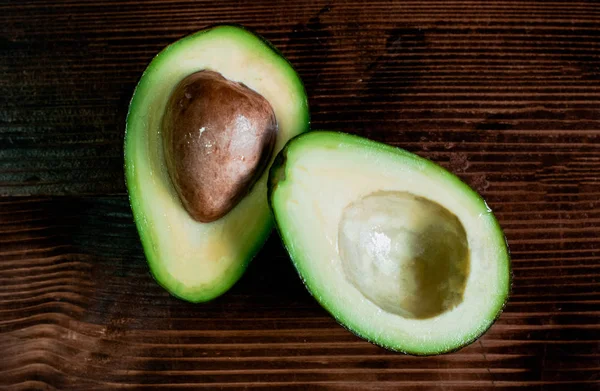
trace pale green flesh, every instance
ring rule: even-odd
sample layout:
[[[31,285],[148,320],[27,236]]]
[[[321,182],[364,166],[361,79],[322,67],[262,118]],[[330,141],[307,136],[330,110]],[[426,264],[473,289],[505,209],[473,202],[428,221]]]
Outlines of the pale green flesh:
[[[211,300],[228,290],[242,275],[248,263],[260,248],[270,233],[273,223],[266,197],[267,170],[246,197],[224,217],[212,223],[201,223],[194,221],[183,207],[169,178],[164,160],[160,125],[167,101],[174,87],[185,77],[200,70],[209,69],[220,73],[228,79],[243,83],[266,98],[273,107],[279,126],[275,153],[281,149],[288,139],[308,129],[309,117],[306,96],[301,80],[287,61],[264,41],[244,29],[232,26],[219,26],[184,38],[169,46],[156,56],[144,73],[135,91],[128,114],[125,143],[125,157],[127,186],[134,216],[151,272],[160,284],[175,296],[194,302]]]
[[[413,354],[437,354],[455,350],[473,341],[489,328],[503,308],[510,289],[510,260],[504,236],[495,218],[481,197],[455,176],[434,163],[402,150],[354,136],[334,132],[316,131],[295,138],[288,144],[271,170],[270,200],[281,236],[301,277],[314,297],[346,327],[358,335],[384,347]],[[406,214],[383,224],[383,233],[398,232],[397,228],[405,224],[408,231],[414,232],[424,215],[427,224],[440,230],[465,231],[456,238],[466,237],[467,245],[454,245],[441,234],[438,239],[424,242],[423,246],[440,243],[456,253],[452,262],[463,262],[464,249],[468,249],[468,266],[459,266],[459,272],[447,273],[458,288],[449,291],[454,295],[463,294],[446,301],[443,306],[433,299],[433,310],[422,314],[417,311],[420,297],[425,305],[429,296],[409,285],[403,293],[386,287],[393,280],[380,273],[390,265],[369,269],[359,265],[355,269],[357,282],[348,276],[348,255],[340,256],[340,250],[360,252],[359,246],[339,242],[340,219],[349,205],[377,192],[394,192],[388,194],[409,194],[429,200],[452,214],[439,213],[446,223],[432,223],[434,218],[427,208],[412,204],[407,209],[397,209]],[[440,250],[425,252],[441,263]],[[394,256],[406,257],[406,250],[398,249]],[[402,299],[409,304],[391,307]],[[419,273],[405,271],[411,278]],[[397,235],[402,241],[403,233]],[[380,206],[387,202],[378,201]]]

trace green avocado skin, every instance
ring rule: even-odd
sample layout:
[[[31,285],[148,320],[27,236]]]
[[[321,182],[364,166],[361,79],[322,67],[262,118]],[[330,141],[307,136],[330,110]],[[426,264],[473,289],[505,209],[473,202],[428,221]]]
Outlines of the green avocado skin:
[[[247,44],[271,56],[277,56],[277,71],[282,73],[295,91],[299,91],[303,98],[298,107],[299,116],[295,120],[298,125],[298,133],[309,130],[310,119],[306,94],[303,83],[291,64],[272,44],[262,37],[239,25],[228,24],[212,26],[184,37],[168,46],[155,56],[146,69],[137,85],[131,100],[127,116],[124,143],[124,164],[126,184],[131,208],[151,274],[158,284],[175,297],[193,303],[207,302],[216,298],[228,291],[242,276],[250,262],[260,250],[272,231],[273,219],[271,215],[256,216],[260,221],[253,233],[254,241],[245,249],[244,256],[211,284],[200,287],[192,287],[184,285],[167,272],[164,263],[169,261],[161,257],[156,250],[156,242],[153,231],[153,226],[144,210],[142,199],[148,195],[144,193],[144,184],[137,178],[134,160],[138,148],[142,147],[138,137],[132,136],[139,131],[139,119],[148,109],[141,103],[144,95],[154,92],[148,76],[162,67],[165,60],[178,50],[196,40],[211,37],[217,39],[224,36],[237,39],[243,44]],[[202,273],[201,269],[192,272]],[[263,176],[268,175],[266,171]]]
[[[268,183],[268,199],[275,221],[275,228],[282,240],[282,244],[286,249],[296,270],[306,289],[321,306],[332,315],[341,326],[362,339],[388,350],[415,356],[433,356],[451,353],[458,351],[474,342],[489,330],[494,323],[501,315],[507,303],[512,290],[513,275],[508,244],[500,226],[497,224],[496,230],[503,238],[505,244],[506,262],[507,285],[504,297],[495,310],[495,316],[488,320],[488,324],[466,339],[459,345],[448,348],[441,348],[433,350],[424,351],[416,349],[407,349],[396,341],[384,340],[370,334],[353,325],[349,324],[335,307],[329,304],[324,296],[318,292],[316,287],[312,286],[302,267],[302,255],[296,246],[292,246],[286,235],[286,229],[280,216],[282,212],[275,202],[275,195],[278,185],[286,181],[286,172],[288,161],[288,153],[297,146],[305,142],[319,142],[319,138],[324,140],[328,138],[353,143],[358,146],[363,146],[376,150],[406,155],[410,155],[416,159],[423,161],[444,171],[462,186],[468,187],[462,180],[435,163],[420,157],[402,149],[354,135],[342,132],[322,130],[310,130],[289,140],[282,150],[277,155],[270,169]],[[469,188],[474,198],[481,202],[485,202],[479,195]]]

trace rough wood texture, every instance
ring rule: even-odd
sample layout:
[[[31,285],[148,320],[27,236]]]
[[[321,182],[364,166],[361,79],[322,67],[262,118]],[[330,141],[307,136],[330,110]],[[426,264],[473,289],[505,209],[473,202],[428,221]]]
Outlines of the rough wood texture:
[[[16,199],[1,201],[0,326],[0,383],[20,389],[49,385],[58,389],[100,389],[108,386],[172,388],[224,387],[277,388],[287,385],[302,389],[310,384],[318,389],[396,389],[400,388],[454,390],[491,388],[512,389],[517,385],[531,390],[598,390],[599,346],[598,235],[587,230],[563,228],[562,233],[579,232],[574,239],[521,239],[528,230],[508,212],[499,212],[513,249],[515,278],[512,298],[504,314],[482,339],[457,353],[436,357],[417,358],[389,352],[356,338],[333,321],[305,291],[276,236],[272,238],[237,286],[219,299],[206,305],[188,304],[170,297],[150,278],[125,197],[91,198]],[[549,242],[558,242],[562,248],[554,248]]]
[[[94,390],[112,387],[171,389],[221,388],[366,389],[463,390],[467,389],[600,390],[600,4],[592,2],[474,1],[440,1],[374,2],[289,0],[275,5],[263,0],[228,3],[185,1],[64,1],[5,1],[0,4],[0,65],[0,191],[0,209],[0,385],[12,389]],[[124,116],[136,81],[154,53],[178,37],[216,22],[238,22],[256,29],[286,54],[307,83],[314,127],[345,130],[409,149],[450,168],[484,195],[505,229],[514,259],[514,290],[506,311],[484,338],[457,353],[433,358],[417,358],[391,353],[357,339],[334,322],[305,292],[277,238],[273,237],[232,292],[207,305],[190,305],[169,297],[149,276],[127,202],[124,192],[122,150]]]

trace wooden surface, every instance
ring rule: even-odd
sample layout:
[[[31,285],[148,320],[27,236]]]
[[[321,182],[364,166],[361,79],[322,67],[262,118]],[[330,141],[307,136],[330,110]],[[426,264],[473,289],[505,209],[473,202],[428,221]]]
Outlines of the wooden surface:
[[[522,389],[535,390],[600,390],[600,4],[592,2],[477,1],[378,1],[374,2],[290,0],[275,4],[265,0],[228,2],[162,1],[4,1],[0,5],[0,292],[0,387],[19,389],[93,390],[111,388],[198,389],[240,388],[436,390]],[[356,338],[333,321],[304,290],[275,234],[238,285],[220,299],[205,305],[191,305],[170,297],[150,278],[124,191],[122,149],[125,113],[134,85],[153,55],[172,40],[219,21],[245,24],[271,40],[294,64],[305,81],[310,100],[314,128],[344,130],[403,147],[447,166],[484,195],[505,229],[513,257],[514,279],[513,295],[503,315],[482,339],[458,352],[438,357],[418,358],[389,352]]]

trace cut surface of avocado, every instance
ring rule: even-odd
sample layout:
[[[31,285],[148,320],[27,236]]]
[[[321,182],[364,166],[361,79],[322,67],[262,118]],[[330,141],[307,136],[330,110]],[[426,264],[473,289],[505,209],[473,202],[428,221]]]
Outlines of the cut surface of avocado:
[[[278,125],[277,137],[273,149],[276,154],[290,138],[309,129],[309,116],[306,94],[301,80],[287,60],[263,39],[240,27],[234,26],[217,26],[186,37],[168,46],[154,58],[145,71],[134,92],[127,117],[125,143],[125,169],[128,191],[135,220],[150,269],[156,280],[173,295],[192,302],[208,301],[224,293],[240,278],[249,262],[258,251],[270,233],[273,223],[266,196],[267,168],[254,184],[247,195],[224,216],[213,222],[205,223],[194,220],[183,206],[171,181],[165,161],[161,124],[170,97],[177,85],[189,75],[205,70],[216,72],[232,82],[240,83],[264,97],[272,106]]]
[[[511,279],[510,258],[504,235],[494,215],[480,196],[457,177],[430,161],[403,150],[355,136],[336,132],[314,131],[296,137],[281,151],[271,169],[269,183],[269,198],[280,234],[296,268],[311,294],[344,326],[359,336],[388,349],[418,355],[431,355],[453,351],[471,343],[485,332],[500,314],[508,297]]]

